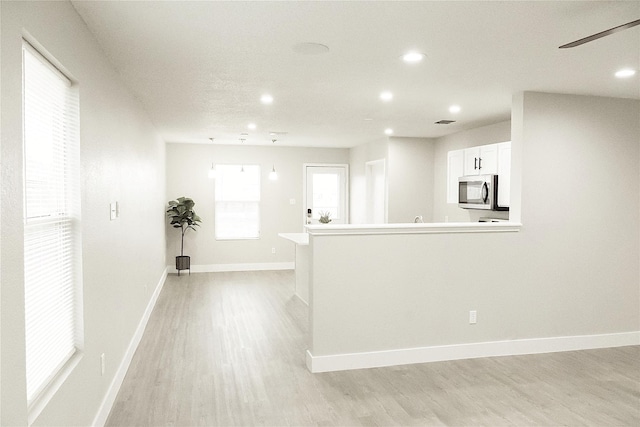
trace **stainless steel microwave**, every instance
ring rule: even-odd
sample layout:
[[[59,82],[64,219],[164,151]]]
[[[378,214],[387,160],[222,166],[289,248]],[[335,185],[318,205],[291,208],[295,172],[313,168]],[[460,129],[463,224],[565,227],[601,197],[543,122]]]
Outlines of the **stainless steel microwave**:
[[[489,175],[479,175],[458,177],[458,201],[459,207],[467,209],[475,209],[499,211],[510,209],[507,207],[502,207],[498,206],[498,175],[493,174]]]

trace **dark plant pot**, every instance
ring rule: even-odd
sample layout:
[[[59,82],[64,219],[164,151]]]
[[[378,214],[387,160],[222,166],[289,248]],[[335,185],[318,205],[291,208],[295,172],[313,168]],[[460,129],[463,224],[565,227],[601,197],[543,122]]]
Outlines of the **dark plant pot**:
[[[178,271],[178,275],[180,275],[180,271],[183,270],[189,270],[189,275],[190,273],[190,256],[176,256],[176,270]]]

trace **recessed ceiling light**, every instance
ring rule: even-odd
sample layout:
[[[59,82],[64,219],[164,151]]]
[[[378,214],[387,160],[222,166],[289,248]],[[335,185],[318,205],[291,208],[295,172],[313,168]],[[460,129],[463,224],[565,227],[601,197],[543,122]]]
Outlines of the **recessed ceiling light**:
[[[388,91],[385,91],[380,94],[380,99],[384,101],[389,101],[393,98],[393,94],[392,93]]]
[[[410,63],[416,63],[421,62],[425,55],[421,53],[415,52],[408,52],[402,56],[402,58],[405,62]]]
[[[636,74],[636,70],[627,68],[626,69],[622,69],[617,71],[615,74],[616,77],[621,78],[627,78],[632,76]]]
[[[273,102],[273,98],[271,95],[267,94],[263,94],[260,99],[260,101],[264,104],[272,104]]]
[[[386,135],[390,135],[393,134],[393,129],[389,128],[388,128],[384,130],[384,132]]]
[[[249,128],[247,129],[254,130],[256,129],[256,124],[254,123],[249,123],[247,127]]]
[[[451,105],[449,108],[449,112],[453,114],[459,113],[461,111],[461,107],[458,105]]]

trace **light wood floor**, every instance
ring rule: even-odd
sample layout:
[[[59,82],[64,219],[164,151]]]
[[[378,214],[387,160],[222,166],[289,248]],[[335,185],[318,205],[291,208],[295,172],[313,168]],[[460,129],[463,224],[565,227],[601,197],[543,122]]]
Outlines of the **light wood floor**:
[[[168,278],[107,422],[108,426],[139,426],[316,425],[339,426],[362,425],[441,425],[472,426],[522,425],[531,426],[588,425],[595,426],[640,426],[640,346],[539,355],[479,359],[318,374],[308,373],[304,362],[307,328],[307,307],[292,295],[294,272],[280,272],[211,273]]]

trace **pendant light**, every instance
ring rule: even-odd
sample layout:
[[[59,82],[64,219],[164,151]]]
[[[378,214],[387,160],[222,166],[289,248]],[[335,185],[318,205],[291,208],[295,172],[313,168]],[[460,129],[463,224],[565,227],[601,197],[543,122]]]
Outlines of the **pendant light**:
[[[245,134],[243,132],[241,135],[240,142],[243,146],[246,139],[244,138]],[[242,163],[240,172],[243,173],[245,172],[244,167],[244,163],[243,165]]]
[[[211,179],[215,179],[216,175],[216,171],[214,163],[212,161],[212,165],[211,168],[208,172],[208,178]],[[211,137],[209,139],[213,144],[214,139],[215,138]]]
[[[272,167],[272,171],[269,174],[269,179],[273,181],[277,180],[279,178],[275,169],[275,165],[273,163]],[[277,139],[272,139],[272,143],[275,144],[276,140]]]

